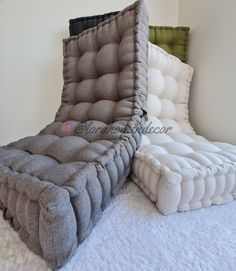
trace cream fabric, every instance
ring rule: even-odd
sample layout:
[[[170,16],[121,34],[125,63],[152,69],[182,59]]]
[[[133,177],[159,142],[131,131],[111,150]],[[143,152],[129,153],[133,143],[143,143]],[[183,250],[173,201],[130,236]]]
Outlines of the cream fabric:
[[[230,201],[236,196],[236,146],[225,143],[211,142],[195,133],[188,120],[188,107],[189,87],[193,72],[192,67],[183,63],[175,57],[167,53],[159,47],[149,43],[148,88],[147,110],[148,114],[145,126],[147,134],[143,135],[140,149],[136,153],[132,170],[132,178],[143,190],[151,200],[155,201],[157,206],[162,213],[166,215],[178,211],[186,211],[203,207],[207,207],[213,204],[219,204]],[[156,128],[155,133],[152,129]]]

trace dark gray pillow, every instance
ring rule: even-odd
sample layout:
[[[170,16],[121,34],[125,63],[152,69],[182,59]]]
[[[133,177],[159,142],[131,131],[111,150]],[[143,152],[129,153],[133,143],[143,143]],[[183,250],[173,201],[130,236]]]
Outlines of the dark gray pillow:
[[[118,11],[116,12],[111,12],[100,15],[89,16],[76,18],[77,19],[70,19],[69,24],[69,26],[70,36],[77,35],[84,31],[85,30],[96,26],[100,23],[104,21],[117,14],[118,12]]]

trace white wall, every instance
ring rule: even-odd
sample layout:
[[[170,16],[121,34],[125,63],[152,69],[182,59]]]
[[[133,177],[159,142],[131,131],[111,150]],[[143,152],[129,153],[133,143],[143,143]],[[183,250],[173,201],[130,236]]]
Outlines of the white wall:
[[[188,25],[191,27],[190,54],[189,61],[195,68],[195,74],[190,97],[190,118],[197,131],[212,140],[216,140],[230,142],[236,144],[236,80],[236,56],[235,52],[236,44],[236,36],[235,32],[236,22],[236,0],[180,0],[179,24]]]
[[[112,11],[119,10],[132,3],[134,0],[101,0],[97,1],[93,0],[42,0],[38,1],[34,0],[0,0],[0,109],[0,145],[6,144],[12,141],[26,136],[35,134],[47,124],[53,120],[55,113],[60,102],[60,98],[62,87],[62,38],[68,37],[68,19],[80,16],[92,15]],[[146,4],[150,14],[150,23],[164,25],[178,25],[178,0],[145,0]]]

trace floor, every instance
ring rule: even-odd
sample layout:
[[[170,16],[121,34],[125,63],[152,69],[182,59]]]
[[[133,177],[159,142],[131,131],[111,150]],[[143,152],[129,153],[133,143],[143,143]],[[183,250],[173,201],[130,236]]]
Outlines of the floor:
[[[184,271],[198,271],[202,270],[213,271],[236,271],[236,201],[227,204],[189,212],[176,214],[165,217],[160,214],[153,203],[147,199],[135,184],[129,182],[114,199],[107,209],[89,237],[77,250],[76,254],[72,259],[61,271],[112,271],[173,271],[177,270]],[[0,271],[44,271],[49,270],[43,260],[29,251],[6,221],[0,215]]]

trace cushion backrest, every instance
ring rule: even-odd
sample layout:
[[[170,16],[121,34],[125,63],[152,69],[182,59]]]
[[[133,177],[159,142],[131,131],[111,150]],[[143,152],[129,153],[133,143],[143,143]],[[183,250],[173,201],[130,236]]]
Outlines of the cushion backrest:
[[[158,46],[162,48],[167,52],[179,58],[181,61],[186,62],[188,54],[188,47],[189,33],[190,27],[182,27],[160,26],[149,26],[149,41]],[[73,19],[70,20],[69,23],[70,34],[71,36],[80,34],[83,31],[91,27],[95,26],[99,23],[113,16],[119,12],[113,12],[111,13],[107,13],[102,15],[98,15]]]
[[[147,107],[148,119],[145,125],[147,127],[158,127],[163,130],[163,132],[168,134],[179,133],[183,133],[190,134],[194,133],[188,119],[188,106],[189,88],[193,72],[192,67],[182,62],[176,57],[172,56],[159,47],[149,42],[148,76],[148,90]],[[153,135],[149,137],[154,139]]]
[[[171,54],[177,57],[183,62],[187,62],[188,52],[189,30],[191,29],[188,27],[184,27],[156,26],[149,26],[149,41],[154,44],[159,46],[160,47],[170,54]]]
[[[86,30],[77,35],[64,40],[64,67],[63,71],[64,79],[64,86],[62,94],[62,103],[55,117],[55,122],[51,124],[43,130],[43,133],[49,133],[61,136],[67,136],[76,135],[84,138],[90,142],[103,139],[107,139],[111,140],[120,138],[123,133],[131,130],[125,128],[141,125],[143,113],[142,107],[146,100],[147,84],[148,27],[147,23],[148,17],[142,1],[137,1],[136,3],[92,28]],[[116,132],[113,131],[117,128]]]

